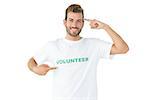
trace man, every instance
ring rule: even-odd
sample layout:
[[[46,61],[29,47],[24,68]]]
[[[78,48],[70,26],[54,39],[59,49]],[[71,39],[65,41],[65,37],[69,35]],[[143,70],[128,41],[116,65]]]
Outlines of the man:
[[[116,54],[122,54],[126,53],[129,49],[128,46],[122,38],[108,25],[95,19],[94,20],[88,19],[84,19],[84,15],[83,10],[80,5],[75,4],[71,4],[66,10],[66,13],[64,23],[67,33],[65,37],[65,38],[54,40],[56,41],[51,41],[49,42],[38,52],[29,60],[28,65],[29,69],[35,73],[39,75],[46,75],[47,72],[51,70],[53,73],[53,100],[97,100],[96,71],[96,67],[100,58],[108,58],[110,54],[111,55]],[[82,29],[84,24],[84,20],[89,21],[90,25],[92,29],[102,29],[106,31],[111,38],[113,42],[113,43],[106,42],[96,38],[86,38],[80,37],[80,33]]]

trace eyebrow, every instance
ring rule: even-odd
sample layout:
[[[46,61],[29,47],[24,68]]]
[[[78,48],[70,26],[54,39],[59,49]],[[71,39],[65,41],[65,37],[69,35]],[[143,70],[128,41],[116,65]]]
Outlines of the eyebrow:
[[[74,18],[70,18],[68,19],[72,19]]]
[[[69,18],[69,19],[74,20],[73,18]],[[78,19],[76,20],[81,20],[82,22],[82,19]]]

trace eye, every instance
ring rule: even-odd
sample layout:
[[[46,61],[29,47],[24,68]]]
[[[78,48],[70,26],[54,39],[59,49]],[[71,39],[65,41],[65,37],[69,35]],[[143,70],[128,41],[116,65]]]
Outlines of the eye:
[[[70,22],[73,22],[73,19],[69,19]]]
[[[77,20],[78,24],[79,23],[83,22],[81,20]]]

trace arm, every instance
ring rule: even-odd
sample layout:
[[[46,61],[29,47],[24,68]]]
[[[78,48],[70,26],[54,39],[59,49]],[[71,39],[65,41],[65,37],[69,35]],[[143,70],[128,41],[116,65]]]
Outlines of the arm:
[[[37,65],[37,64],[35,60],[33,59],[35,58],[30,58],[28,62],[28,67],[32,72],[33,70],[33,68],[38,66]]]
[[[108,34],[111,38],[113,42],[112,49],[111,47],[111,52],[109,53],[114,54],[123,54],[128,52],[129,48],[127,44],[114,30],[109,26],[105,24],[104,28],[103,28]]]
[[[108,25],[104,23],[97,20],[91,20],[87,19],[85,20],[90,21],[90,24],[91,28],[96,29],[104,29],[108,34],[111,38],[113,42],[113,43],[110,54],[123,54],[127,52],[128,52],[129,48],[127,44],[114,30]]]
[[[43,64],[39,65],[37,64],[33,57],[29,59],[28,64],[28,68],[33,72],[39,75],[46,75],[46,73],[50,70],[56,69],[56,67],[50,68],[47,64]]]

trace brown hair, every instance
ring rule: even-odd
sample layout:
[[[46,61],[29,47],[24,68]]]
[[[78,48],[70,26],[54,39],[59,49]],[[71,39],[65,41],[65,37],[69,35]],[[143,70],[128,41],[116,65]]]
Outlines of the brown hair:
[[[83,10],[81,6],[77,4],[73,4],[71,5],[66,9],[65,16],[65,20],[67,20],[67,14],[70,12],[78,13],[82,13],[83,19],[84,17],[84,15]]]

